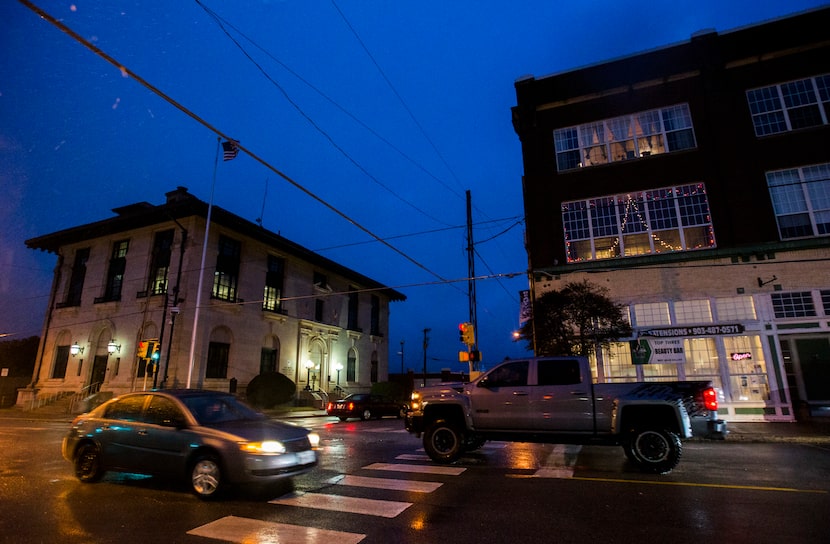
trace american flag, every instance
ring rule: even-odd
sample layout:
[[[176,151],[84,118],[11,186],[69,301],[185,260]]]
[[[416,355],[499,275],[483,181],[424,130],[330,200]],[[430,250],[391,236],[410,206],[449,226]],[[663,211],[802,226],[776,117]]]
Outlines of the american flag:
[[[239,149],[236,142],[228,140],[222,143],[223,151],[224,151],[223,160],[228,161],[233,159],[237,157]]]

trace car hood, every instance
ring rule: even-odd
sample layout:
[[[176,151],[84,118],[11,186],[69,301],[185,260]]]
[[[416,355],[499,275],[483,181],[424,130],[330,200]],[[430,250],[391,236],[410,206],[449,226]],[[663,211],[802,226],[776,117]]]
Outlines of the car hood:
[[[266,419],[256,420],[233,421],[204,425],[205,427],[229,434],[234,435],[249,441],[277,440],[284,441],[288,441],[301,438],[309,434],[309,430],[295,425]]]

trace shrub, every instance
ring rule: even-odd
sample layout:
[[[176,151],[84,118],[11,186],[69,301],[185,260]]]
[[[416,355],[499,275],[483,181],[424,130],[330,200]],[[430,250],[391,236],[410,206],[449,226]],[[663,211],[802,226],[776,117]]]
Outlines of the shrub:
[[[251,405],[257,408],[264,409],[272,408],[280,404],[286,403],[293,399],[296,391],[296,385],[290,378],[278,372],[268,372],[256,376],[249,383],[246,390],[247,400]]]

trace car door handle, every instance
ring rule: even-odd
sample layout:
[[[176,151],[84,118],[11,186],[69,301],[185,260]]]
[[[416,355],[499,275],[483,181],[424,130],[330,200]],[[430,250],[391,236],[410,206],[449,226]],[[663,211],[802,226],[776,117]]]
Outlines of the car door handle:
[[[514,391],[513,394],[515,396],[526,396],[529,394],[525,391]]]

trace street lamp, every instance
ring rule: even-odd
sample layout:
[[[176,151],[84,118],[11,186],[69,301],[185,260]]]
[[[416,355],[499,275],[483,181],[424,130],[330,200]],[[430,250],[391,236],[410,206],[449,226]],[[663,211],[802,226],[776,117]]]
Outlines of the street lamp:
[[[336,390],[340,392],[339,379],[340,373],[343,368],[342,364],[338,362],[339,363],[335,363],[334,368],[336,371]]]
[[[314,364],[311,360],[307,360],[305,364],[305,366],[307,370],[307,384],[305,388],[305,390],[311,390],[310,381],[310,374],[311,370],[314,366]]]

